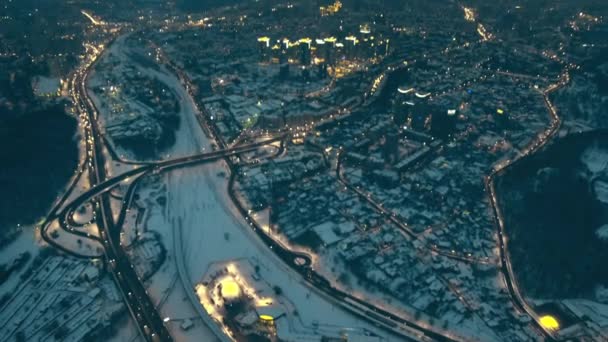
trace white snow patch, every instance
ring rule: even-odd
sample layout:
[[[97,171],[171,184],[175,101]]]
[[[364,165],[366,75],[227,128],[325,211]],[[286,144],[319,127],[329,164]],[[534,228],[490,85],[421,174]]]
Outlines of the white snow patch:
[[[608,242],[608,224],[605,224],[601,226],[596,230],[596,236],[601,240]]]
[[[581,160],[593,174],[596,174],[605,171],[608,167],[608,151],[602,149],[597,146],[593,146],[586,149],[581,156]]]
[[[259,239],[241,216],[227,194],[227,176],[218,176],[221,170],[227,173],[224,162],[220,161],[211,164],[172,171],[168,176],[167,191],[169,195],[165,229],[181,229],[184,249],[183,253],[190,277],[192,289],[202,278],[211,263],[240,259],[247,259],[256,265],[260,265],[260,276],[271,284],[282,288],[285,296],[293,303],[305,325],[311,325],[313,321],[318,321],[321,313],[325,324],[332,324],[346,327],[363,328],[388,338],[387,334],[351,315],[322,297],[303,283],[299,274],[294,272],[280,260]]]

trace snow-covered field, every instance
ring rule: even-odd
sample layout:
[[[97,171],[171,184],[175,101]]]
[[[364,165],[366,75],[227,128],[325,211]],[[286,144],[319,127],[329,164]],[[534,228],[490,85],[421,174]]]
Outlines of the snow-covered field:
[[[608,224],[606,224],[597,229],[596,232],[597,237],[603,240],[608,241]]]
[[[315,269],[326,278],[331,280],[333,285],[341,290],[398,316],[412,320],[437,330],[441,330],[440,326],[447,321],[449,324],[449,330],[445,328],[447,334],[450,332],[458,336],[477,337],[476,341],[498,341],[499,339],[494,332],[487,328],[484,323],[479,317],[473,316],[469,319],[463,320],[462,315],[458,312],[453,311],[447,313],[442,317],[445,321],[438,323],[435,318],[430,317],[422,311],[416,309],[414,305],[419,305],[424,306],[423,302],[427,302],[433,299],[428,296],[421,296],[418,301],[409,305],[398,300],[387,294],[369,287],[364,287],[360,282],[356,280],[356,276],[348,272],[348,267],[340,258],[335,250],[328,250],[317,258],[318,262],[315,266]],[[340,280],[341,273],[349,274],[349,281]],[[455,304],[456,307],[463,307],[459,304]],[[430,325],[431,320],[436,322]]]
[[[148,228],[160,231],[171,258],[175,258],[178,253],[171,250],[171,230],[177,229],[181,230],[184,261],[190,278],[190,290],[194,291],[195,284],[201,281],[210,264],[238,259],[247,259],[260,266],[260,276],[268,282],[283,289],[285,297],[293,302],[304,324],[310,326],[322,316],[325,324],[354,328],[366,329],[388,338],[385,333],[345,312],[302,283],[299,275],[295,273],[269,250],[250,229],[247,223],[240,215],[227,194],[227,176],[219,174],[227,171],[223,160],[201,166],[176,170],[166,175],[168,200],[164,215],[152,215],[148,221]]]
[[[127,35],[117,39],[104,55],[101,60],[110,60],[117,64],[111,69],[111,74],[119,78],[122,73],[132,72],[125,69],[127,65],[136,69],[138,73],[150,78],[159,80],[167,86],[176,96],[180,105],[180,110],[178,114],[180,118],[180,123],[175,135],[176,139],[174,145],[166,149],[157,159],[166,159],[186,156],[202,152],[204,146],[200,144],[198,123],[195,116],[196,108],[192,99],[177,77],[169,72],[162,66],[157,70],[141,65],[131,60],[128,55]],[[93,91],[87,92],[100,111],[99,122],[102,128],[117,124],[129,118],[128,113],[122,113],[122,118],[111,112],[107,97],[96,95]],[[99,86],[104,84],[103,76],[97,71],[92,73],[88,83],[89,88]],[[138,161],[136,156],[121,147],[111,144],[118,154],[129,160]]]
[[[251,230],[230,199],[227,192],[228,170],[223,160],[209,164],[170,171],[165,176],[167,205],[163,207],[154,201],[148,201],[146,224],[148,229],[159,232],[168,255],[167,260],[159,272],[152,277],[148,288],[154,300],[160,303],[161,314],[170,318],[194,316],[196,312],[192,306],[185,305],[186,297],[181,286],[173,281],[177,276],[176,257],[183,256],[190,283],[183,287],[193,292],[196,283],[200,281],[211,263],[244,258],[260,265],[260,275],[269,282],[282,288],[286,298],[293,302],[304,324],[310,326],[322,316],[325,323],[344,327],[363,328],[385,337],[385,333],[353,316],[332,304],[301,282],[300,276],[292,271],[268,249]],[[177,81],[169,76],[156,75],[172,86],[182,99],[182,123],[177,141],[171,152],[172,156],[187,155],[211,146],[194,117],[195,107],[185,91]],[[212,333],[195,319],[195,327],[185,332],[177,326],[169,326],[176,338],[198,336],[207,340]],[[174,248],[173,236],[181,239],[182,253],[177,253]]]

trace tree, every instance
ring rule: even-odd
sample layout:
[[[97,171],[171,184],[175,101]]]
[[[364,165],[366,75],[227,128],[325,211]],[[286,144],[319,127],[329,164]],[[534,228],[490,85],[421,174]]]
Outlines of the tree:
[[[351,282],[350,281],[350,276],[348,273],[344,272],[343,273],[342,272],[338,278],[338,281],[342,284],[349,286],[350,286]]]
[[[25,333],[22,331],[18,331],[15,335],[15,340],[18,342],[25,342],[26,340]]]
[[[279,286],[275,285],[274,287],[273,285],[273,289],[276,295],[278,296],[282,295],[283,291],[282,290]]]

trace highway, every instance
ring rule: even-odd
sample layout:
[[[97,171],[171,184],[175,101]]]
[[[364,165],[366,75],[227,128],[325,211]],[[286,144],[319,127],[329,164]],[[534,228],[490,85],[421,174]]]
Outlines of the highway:
[[[293,270],[302,276],[305,281],[316,290],[326,295],[330,299],[343,308],[361,318],[396,334],[407,341],[462,341],[457,338],[438,333],[427,328],[418,323],[407,320],[342,291],[332,286],[328,280],[314,271],[312,267],[311,259],[307,254],[292,251],[266,233],[250,214],[249,210],[240,203],[234,190],[234,185],[238,171],[236,166],[229,157],[225,159],[230,170],[229,189],[229,196],[250,227],[268,248]],[[210,114],[197,106],[197,118],[203,131],[208,133],[218,146],[223,149],[227,149],[227,145],[213,124],[208,119]],[[192,97],[192,87],[189,78],[161,53],[161,60],[169,67],[171,71],[177,74],[182,84],[189,92]]]
[[[168,331],[147,294],[146,290],[129,261],[127,256],[120,246],[120,242],[114,237],[117,235],[113,220],[108,196],[103,192],[96,201],[96,223],[99,230],[100,240],[104,248],[104,254],[109,266],[108,270],[117,284],[118,288],[124,299],[127,308],[134,320],[142,337],[147,341],[173,341]],[[90,184],[92,187],[105,181],[106,177],[105,170],[105,161],[102,139],[97,122],[97,110],[86,91],[86,83],[90,70],[94,66],[98,56],[94,56],[86,66],[76,71],[70,85],[72,96],[83,118],[86,118],[85,127],[85,136],[87,144],[87,152]]]
[[[392,333],[407,341],[436,341],[445,342],[465,341],[448,333],[435,331],[424,323],[411,321],[375,306],[350,294],[344,292],[332,286],[326,278],[315,272],[312,266],[311,259],[307,254],[292,251],[269,235],[255,220],[247,209],[240,203],[234,190],[234,185],[238,172],[237,167],[229,157],[225,159],[230,170],[229,195],[232,201],[251,228],[267,247],[293,270],[302,276],[305,281],[316,290],[326,295],[331,300],[344,309],[359,317]],[[204,132],[207,132],[220,148],[226,149],[227,144],[222,138],[214,124],[208,119],[210,116],[203,107],[199,109],[197,105],[198,120]],[[182,84],[189,92],[191,96],[193,87],[187,75],[183,72],[161,53],[161,59],[173,72],[177,74]]]
[[[444,335],[380,309],[351,295],[342,292],[332,286],[328,280],[313,271],[310,258],[307,254],[293,252],[265,233],[250,216],[248,210],[241,206],[233,190],[237,170],[229,156],[253,150],[258,147],[273,141],[284,140],[285,136],[270,141],[228,148],[213,124],[209,123],[207,113],[199,112],[197,118],[205,132],[209,132],[221,149],[214,152],[144,165],[107,180],[104,165],[103,139],[97,124],[97,110],[87,94],[85,85],[88,72],[94,63],[90,63],[84,70],[77,72],[73,82],[73,95],[79,108],[87,117],[86,133],[89,175],[92,188],[80,196],[66,207],[59,216],[67,222],[74,210],[87,201],[96,201],[96,219],[100,232],[100,240],[104,246],[106,257],[109,262],[109,268],[122,293],[129,310],[136,321],[142,336],[151,341],[170,341],[171,337],[147,295],[146,291],[133,269],[119,243],[120,229],[124,220],[125,210],[130,204],[136,184],[141,177],[150,172],[159,172],[220,158],[226,158],[231,171],[230,186],[230,196],[247,222],[266,245],[287,264],[300,274],[314,287],[340,302],[348,310],[388,329],[412,340],[423,339],[427,337],[440,341],[455,341],[456,339]],[[107,192],[129,177],[136,177],[129,187],[117,222],[113,222]],[[349,185],[342,178],[338,167],[338,178],[345,184],[371,203],[374,208],[386,216],[409,236],[416,239],[417,235],[393,215],[384,210],[381,205],[359,190]],[[181,82],[191,94],[192,88],[186,75],[167,61],[166,63],[179,77]],[[449,253],[428,247],[436,253],[469,262],[483,262],[485,261]],[[494,197],[493,183],[491,182],[492,197]],[[497,171],[487,178],[492,180]],[[503,262],[505,257],[501,255]]]
[[[256,150],[262,146],[283,140],[285,136],[280,136],[253,143],[236,146],[225,150],[221,150],[149,164],[140,167],[123,173],[98,184],[82,194],[65,206],[59,214],[55,215],[60,221],[65,230],[73,234],[87,237],[100,242],[105,245],[110,241],[114,242],[117,251],[114,258],[109,259],[109,265],[117,270],[117,281],[124,279],[121,273],[130,272],[132,267],[119,244],[120,238],[120,232],[125,219],[126,211],[130,206],[138,184],[146,174],[165,172],[175,168],[211,161]],[[135,176],[135,178],[130,184],[123,198],[123,204],[117,220],[113,225],[114,229],[110,231],[104,230],[100,231],[101,238],[90,236],[73,228],[68,224],[73,222],[72,216],[75,210],[85,203],[103,198],[107,200],[107,196],[113,188],[126,179]],[[136,283],[131,283],[124,287],[129,289],[126,300],[131,300],[133,296],[129,294],[138,287]],[[188,279],[183,266],[178,261],[178,269],[181,278]],[[155,307],[144,304],[147,311]],[[137,311],[134,311],[137,319],[141,319]],[[223,341],[225,336],[215,333]],[[189,297],[195,294],[188,289]],[[151,325],[144,324],[144,333],[146,327]],[[197,311],[202,310],[199,304]],[[139,278],[135,276],[132,281],[136,278],[140,282]],[[310,264],[309,258],[306,264]],[[129,279],[125,277],[125,281]]]
[[[314,271],[310,256],[292,251],[265,232],[251,216],[249,211],[239,201],[233,187],[239,170],[230,157],[255,150],[261,146],[278,141],[284,142],[290,137],[286,134],[259,142],[228,147],[203,107],[198,112],[197,121],[221,149],[212,152],[158,162],[144,164],[112,178],[106,178],[104,146],[113,158],[125,163],[106,143],[97,123],[98,110],[87,94],[86,80],[97,58],[93,58],[86,66],[76,71],[70,83],[71,94],[85,124],[85,137],[87,158],[81,167],[80,172],[87,168],[91,188],[64,206],[79,177],[53,208],[42,226],[42,236],[46,241],[67,253],[78,256],[46,237],[44,228],[54,219],[59,219],[62,229],[78,235],[85,234],[74,229],[73,212],[85,203],[92,202],[95,209],[95,220],[99,230],[100,237],[87,236],[103,245],[108,268],[142,337],[147,341],[173,341],[169,333],[128,258],[120,244],[120,232],[138,183],[146,174],[163,172],[178,168],[224,158],[230,168],[229,196],[256,235],[279,257],[315,289],[325,294],[345,309],[361,318],[384,328],[407,340],[461,341],[459,339],[420,322],[405,319],[333,287],[328,280]],[[561,121],[548,97],[550,93],[567,84],[569,78],[567,71],[560,81],[543,92],[545,104],[553,120],[550,128],[518,158],[496,166],[485,180],[499,234],[499,244],[501,268],[509,292],[515,306],[532,317],[549,341],[553,339],[553,331],[548,331],[538,324],[538,317],[522,296],[516,282],[509,258],[503,217],[498,204],[495,181],[498,176],[544,146],[559,130]],[[366,200],[376,210],[397,226],[411,239],[418,239],[418,234],[360,189],[349,184],[340,172],[341,157],[338,157],[337,176],[340,182]],[[130,177],[134,177],[123,197],[123,203],[118,219],[114,223],[110,205],[109,192]],[[410,65],[417,60],[412,60],[409,64],[401,61],[391,65],[378,78],[378,83],[371,85],[364,102],[368,105],[381,92],[388,72]],[[489,264],[488,260],[444,251],[432,246],[424,246],[432,252],[465,262]],[[161,53],[161,58],[172,72],[176,74],[191,96],[193,88],[186,74]],[[105,25],[87,13],[82,13],[95,25]],[[525,75],[503,73],[511,77],[529,78]],[[195,294],[189,289],[185,289],[189,296]],[[182,269],[179,276],[187,278]]]
[[[88,202],[97,197],[108,192],[114,188],[119,184],[132,177],[139,177],[150,172],[157,173],[170,170],[176,168],[203,163],[257,150],[259,147],[283,140],[286,136],[282,135],[261,141],[253,143],[241,145],[230,148],[204,153],[157,162],[148,163],[98,183],[86,191],[81,194],[66,205],[64,207],[57,216],[70,220],[71,214],[83,204]]]
[[[165,326],[140,279],[137,275],[128,257],[120,245],[120,231],[128,205],[123,206],[117,222],[113,221],[109,198],[109,191],[129,177],[135,177],[125,196],[125,204],[130,203],[138,180],[149,172],[158,172],[217,159],[252,151],[261,146],[284,139],[282,136],[251,144],[238,146],[234,148],[153,163],[146,164],[112,178],[108,179],[105,171],[104,140],[97,122],[98,110],[87,94],[86,85],[88,75],[102,51],[97,51],[97,55],[91,57],[89,62],[75,72],[70,82],[70,92],[83,123],[86,148],[86,159],[76,178],[68,190],[53,208],[41,227],[43,237],[48,243],[69,254],[78,257],[87,257],[71,251],[47,236],[45,232],[51,221],[58,218],[62,228],[70,233],[99,241],[103,246],[107,269],[112,276],[141,335],[147,341],[172,341],[172,337]],[[75,229],[67,223],[73,223],[72,214],[81,205],[91,200],[95,211],[95,219],[99,232],[99,237],[91,236]],[[68,204],[58,213],[76,185],[84,168],[88,168],[90,189]]]

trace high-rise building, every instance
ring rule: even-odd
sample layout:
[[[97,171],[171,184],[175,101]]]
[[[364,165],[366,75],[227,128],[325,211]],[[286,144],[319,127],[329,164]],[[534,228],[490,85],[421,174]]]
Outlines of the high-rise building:
[[[346,42],[344,43],[346,56],[349,59],[354,59],[356,56],[357,46],[359,42],[358,38],[354,36],[347,36],[345,39]]]
[[[410,125],[413,129],[421,131],[426,130],[430,127],[430,122],[433,110],[431,106],[428,101],[429,99],[430,93],[423,93],[415,92],[414,104],[411,108],[408,119]]]
[[[334,37],[330,37],[323,39],[324,42],[323,51],[322,55],[325,60],[326,63],[331,66],[335,65],[335,58],[336,54],[335,52],[337,39]]]
[[[288,38],[284,38],[281,42],[281,52],[286,56],[287,60],[288,61],[298,57],[297,48],[299,44],[296,40],[296,42],[291,42]]]
[[[274,63],[279,63],[280,56],[282,52],[282,50],[279,44],[274,44],[271,48],[271,61]]]
[[[442,110],[436,109],[438,110],[433,110],[432,115],[430,127],[430,133],[434,136],[442,139],[446,139],[450,137],[453,133],[455,129],[457,120],[457,110],[455,109]]]
[[[271,56],[270,42],[270,38],[268,37],[259,37],[258,40],[259,53],[260,61],[263,62],[268,62]]]
[[[393,108],[394,114],[393,118],[394,122],[398,127],[402,127],[406,126],[415,130],[422,131],[430,128],[431,119],[434,111],[433,107],[428,103],[431,93],[424,93],[417,91],[413,88],[399,87],[397,92],[400,94],[394,102]]]
[[[407,125],[409,115],[414,105],[414,98],[415,89],[410,87],[405,86],[401,86],[397,88],[398,93],[393,102],[393,121],[397,126],[401,128]]]
[[[376,39],[371,43],[371,47],[372,53],[374,57],[383,57],[387,56],[389,52],[390,40],[388,39],[384,39],[376,37]]]
[[[359,25],[361,35],[362,34],[367,35],[371,33],[371,29],[369,24],[368,23],[364,23],[364,24]]]
[[[305,66],[310,65],[311,61],[311,48],[312,40],[309,38],[303,38],[298,41],[300,49],[300,63]]]
[[[322,79],[327,77],[328,75],[327,64],[323,61],[317,65],[317,76]]]

